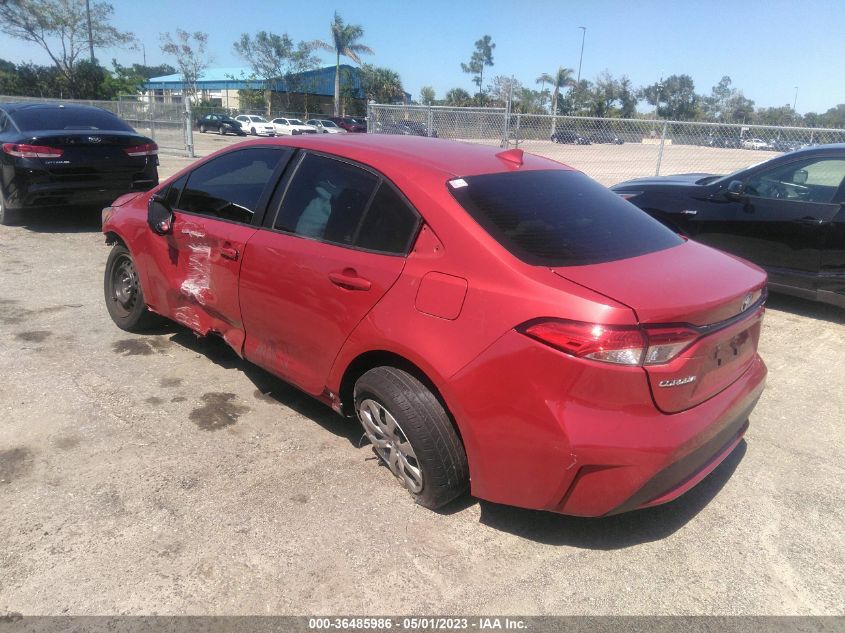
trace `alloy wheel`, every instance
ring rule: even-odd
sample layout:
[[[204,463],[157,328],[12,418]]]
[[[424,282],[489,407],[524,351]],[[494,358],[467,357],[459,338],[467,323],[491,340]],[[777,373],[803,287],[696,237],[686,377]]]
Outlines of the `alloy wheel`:
[[[366,434],[376,453],[400,481],[411,493],[416,494],[422,491],[424,482],[422,470],[412,447],[403,430],[391,413],[377,401],[367,398],[359,402],[357,412]]]

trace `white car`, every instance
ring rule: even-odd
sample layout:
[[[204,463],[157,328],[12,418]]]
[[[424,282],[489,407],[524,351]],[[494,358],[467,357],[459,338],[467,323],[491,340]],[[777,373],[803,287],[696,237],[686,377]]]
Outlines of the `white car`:
[[[756,150],[763,150],[771,148],[770,144],[763,140],[758,138],[752,138],[748,139],[745,139],[741,141],[742,148]]]
[[[318,132],[335,134],[342,133],[347,133],[347,130],[341,128],[331,121],[322,119],[309,119],[306,123],[309,125],[314,127]]]
[[[241,123],[241,128],[249,134],[265,136],[275,136],[276,132],[273,124],[267,121],[264,117],[255,115],[239,115],[234,119]]]
[[[275,131],[278,135],[289,135],[312,134],[317,133],[317,129],[313,126],[304,124],[301,120],[288,118],[274,118],[271,122],[274,127]]]

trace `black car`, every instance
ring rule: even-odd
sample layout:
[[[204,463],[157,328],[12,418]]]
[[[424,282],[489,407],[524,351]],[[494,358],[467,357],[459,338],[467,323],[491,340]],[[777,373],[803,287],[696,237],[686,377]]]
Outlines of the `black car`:
[[[705,145],[718,148],[730,148],[737,149],[742,148],[742,141],[739,137],[715,135],[711,135],[706,140]]]
[[[376,126],[377,133],[416,136],[438,137],[436,130],[428,130],[426,125],[422,122],[406,121],[393,121],[395,122],[377,123]]]
[[[587,138],[575,132],[567,130],[557,130],[551,135],[550,140],[555,143],[564,144],[590,145],[591,141]]]
[[[79,105],[35,103],[0,104],[0,224],[13,224],[20,219],[22,211],[34,207],[82,205],[105,205],[126,192],[149,190],[158,184],[158,146],[149,138],[142,136],[114,114],[99,108]]]
[[[762,163],[724,176],[701,174],[690,174],[630,180],[613,186],[613,190],[677,232],[701,242],[748,259],[767,270],[771,289],[845,307],[845,148],[845,144],[817,146],[781,155]]]
[[[225,135],[230,133],[242,136],[246,136],[246,132],[242,128],[240,123],[231,117],[226,115],[214,114],[207,114],[197,120],[197,126],[200,132],[214,131],[221,135]]]
[[[616,144],[620,145],[624,143],[624,140],[611,131],[607,130],[600,130],[593,133],[589,136],[589,140],[591,143],[602,144]]]

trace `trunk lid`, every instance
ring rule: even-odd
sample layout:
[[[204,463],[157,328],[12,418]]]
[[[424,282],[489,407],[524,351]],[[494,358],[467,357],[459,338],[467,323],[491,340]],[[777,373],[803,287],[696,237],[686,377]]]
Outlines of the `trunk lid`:
[[[55,181],[94,182],[124,177],[130,183],[136,174],[143,172],[149,161],[157,161],[157,156],[128,156],[124,149],[153,142],[149,139],[133,132],[112,131],[102,132],[96,130],[72,131],[57,131],[33,132],[28,143],[62,149],[61,157],[39,159],[42,165]]]
[[[695,330],[699,337],[669,363],[645,366],[655,405],[666,413],[682,411],[703,402],[729,386],[745,372],[755,357],[760,333],[765,295],[766,273],[754,265],[692,241],[687,241],[682,245],[633,258],[585,266],[552,268],[557,275],[598,292],[630,307],[646,331],[655,326],[676,325]]]

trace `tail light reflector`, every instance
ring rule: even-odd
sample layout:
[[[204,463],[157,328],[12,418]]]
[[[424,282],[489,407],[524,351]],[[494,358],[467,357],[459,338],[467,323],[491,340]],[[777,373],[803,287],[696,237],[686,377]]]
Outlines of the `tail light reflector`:
[[[23,158],[59,158],[64,154],[62,149],[36,145],[12,143],[5,143],[1,146],[4,152],[12,156]]]
[[[517,329],[522,333],[572,356],[604,362],[631,366],[664,364],[672,360],[699,338],[700,334],[696,329],[684,327],[659,327],[615,326],[555,319],[546,319],[527,323]]]
[[[157,144],[153,143],[149,143],[131,147],[124,148],[124,152],[129,156],[136,157],[157,155],[159,151]]]

